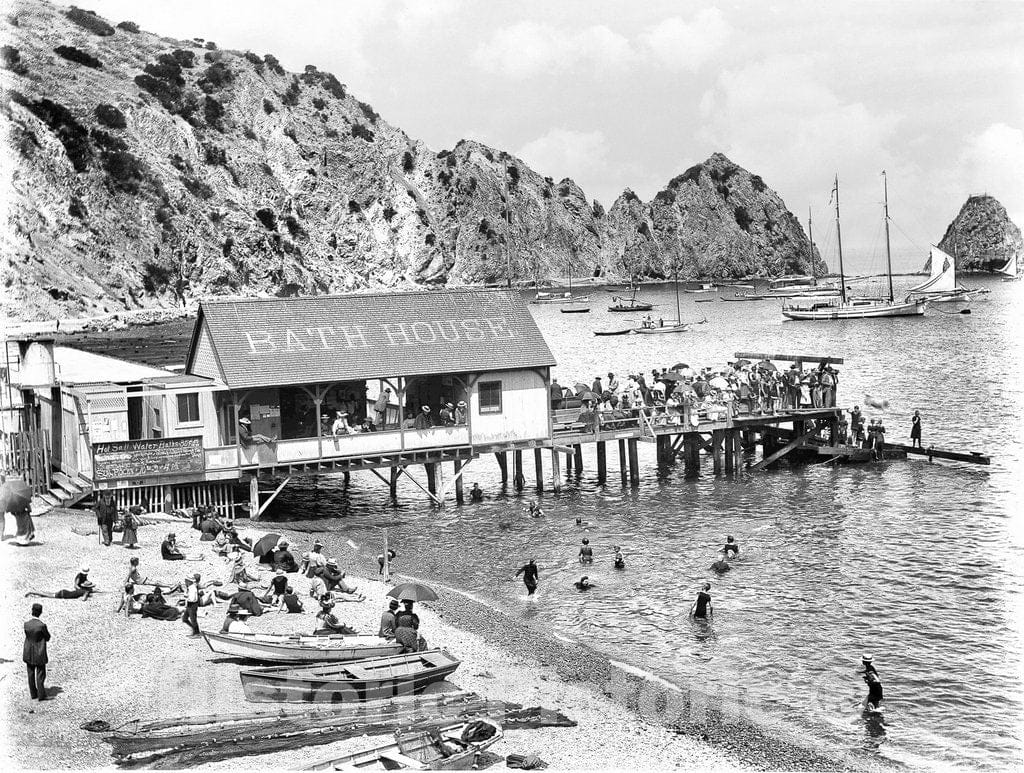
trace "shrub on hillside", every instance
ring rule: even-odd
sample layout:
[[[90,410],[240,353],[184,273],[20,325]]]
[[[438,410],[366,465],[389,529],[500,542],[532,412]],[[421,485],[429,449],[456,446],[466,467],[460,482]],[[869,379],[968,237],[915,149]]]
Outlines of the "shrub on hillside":
[[[485,157],[488,161],[493,162],[494,160],[494,155],[492,151],[488,149],[484,151],[484,155]]]
[[[319,97],[315,97],[312,99],[312,103],[315,109],[321,111],[325,109],[327,105],[326,101]]]
[[[225,111],[221,103],[217,100],[210,96],[206,96],[204,100],[204,118],[208,126],[219,131],[223,131],[221,120],[224,115]]]
[[[116,25],[117,29],[121,29],[130,33],[138,34],[140,30],[137,24],[131,21],[122,21]]]
[[[66,60],[88,67],[96,69],[102,68],[102,64],[100,60],[87,52],[83,51],[72,46],[61,45],[54,48],[54,52]]]
[[[210,165],[221,166],[226,165],[227,161],[227,157],[225,149],[213,143],[203,143],[202,147],[204,154],[204,162]]]
[[[217,50],[217,46],[215,42],[213,41],[207,41],[205,44],[205,48],[208,50],[212,51]]]
[[[248,50],[243,55],[246,60],[254,66],[254,68],[258,74],[262,75],[265,69],[264,61],[257,55]]]
[[[266,54],[264,57],[264,61],[269,69],[276,74],[284,76],[285,70],[280,64],[277,58],[271,54]]]
[[[265,98],[263,101],[263,108],[266,114],[272,114],[276,109],[274,105],[270,100]]]
[[[735,220],[742,230],[749,231],[749,227],[752,221],[752,218],[744,206],[739,206],[735,209],[734,214]]]
[[[185,49],[176,49],[169,54],[179,66],[186,69],[190,69],[194,67],[196,62],[196,56],[193,51]]]
[[[65,16],[70,20],[85,29],[99,36],[111,36],[115,34],[115,29],[102,19],[97,16],[94,12],[85,10],[73,6],[65,12]]]
[[[520,173],[517,166],[511,165],[506,169],[511,187],[517,187],[520,179]]]
[[[180,180],[185,188],[195,197],[203,200],[207,200],[213,197],[214,193],[213,189],[206,183],[194,177],[182,175]]]
[[[436,242],[436,236],[432,233],[428,233],[425,237],[425,244],[428,246],[434,246]]]
[[[668,185],[669,189],[674,189],[678,187],[684,182],[692,182],[699,183],[700,175],[704,168],[700,163],[689,168],[681,174],[671,180]]]
[[[132,194],[138,193],[142,184],[150,179],[149,171],[145,164],[130,152],[126,143],[121,139],[101,130],[95,129],[90,134],[98,149],[101,164],[108,176],[108,183],[113,189]]]
[[[255,216],[267,231],[277,231],[277,219],[275,214],[271,208],[262,208],[255,213]]]
[[[362,124],[357,122],[351,126],[351,135],[354,137],[360,138],[368,142],[373,142],[375,137],[375,133]]]
[[[562,197],[567,197],[571,194],[571,190],[568,185],[564,185],[559,188],[559,195]]]
[[[756,174],[751,176],[751,181],[752,185],[757,192],[762,193],[768,188],[760,176]]]
[[[600,219],[605,215],[605,211],[603,206],[596,199],[593,201],[592,212],[594,219]]]
[[[638,227],[637,232],[646,237],[650,237],[651,233],[650,229],[646,221],[643,221]]]
[[[415,168],[415,163],[412,155],[408,150],[403,154],[402,161],[402,167],[405,172],[410,172]]]
[[[20,75],[24,75],[28,72],[28,68],[21,59],[19,50],[12,46],[4,45],[0,47],[0,61],[4,69]]]
[[[339,134],[337,130],[332,128],[327,128],[325,131],[325,137],[334,139],[339,137]]]
[[[389,223],[396,214],[397,214],[396,210],[389,205],[387,205],[382,212],[384,219]]]
[[[202,77],[198,80],[197,84],[202,91],[208,94],[221,89],[230,84],[233,80],[233,74],[228,66],[223,62],[216,62],[206,69]]]
[[[356,214],[361,212],[361,207],[357,201],[351,198],[348,203],[348,209],[350,213]]]
[[[674,203],[676,199],[674,191],[669,189],[665,189],[658,192],[655,197],[656,201],[666,204],[670,204]]]
[[[118,129],[125,128],[127,124],[124,114],[116,107],[112,105],[101,103],[93,110],[96,118],[100,124],[109,128]]]
[[[243,128],[243,135],[248,139],[253,140],[257,139],[257,135],[251,127],[247,126]]]
[[[377,112],[368,104],[360,101],[358,105],[365,117],[374,125],[378,122],[379,116]]]
[[[285,93],[280,96],[283,105],[294,107],[298,105],[301,88],[297,77],[293,77],[292,81]]]
[[[31,101],[16,92],[10,91],[9,95],[12,100],[22,105],[47,125],[61,143],[75,171],[80,172],[85,171],[92,156],[92,151],[87,130],[66,107],[49,99],[43,98],[37,101]]]

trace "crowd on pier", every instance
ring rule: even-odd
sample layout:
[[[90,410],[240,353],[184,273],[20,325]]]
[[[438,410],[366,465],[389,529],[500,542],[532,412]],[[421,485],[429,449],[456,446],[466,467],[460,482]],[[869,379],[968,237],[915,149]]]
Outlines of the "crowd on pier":
[[[805,368],[798,362],[782,370],[769,360],[754,361],[739,359],[723,366],[695,368],[686,363],[678,363],[670,368],[652,370],[649,377],[640,372],[620,377],[610,371],[606,377],[596,376],[591,383],[579,382],[564,387],[555,379],[550,386],[551,410],[580,409],[578,421],[591,428],[634,418],[641,412],[657,421],[695,426],[702,419],[712,421],[741,414],[771,414],[797,408],[835,408],[839,373],[832,365],[824,362],[812,368]]]

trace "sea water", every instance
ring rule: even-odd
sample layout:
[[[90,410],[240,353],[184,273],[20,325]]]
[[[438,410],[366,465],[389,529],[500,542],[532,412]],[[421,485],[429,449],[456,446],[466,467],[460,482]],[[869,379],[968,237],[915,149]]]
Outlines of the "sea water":
[[[778,302],[695,302],[706,295],[681,295],[682,320],[708,320],[682,335],[595,338],[592,330],[620,327],[631,315],[606,313],[612,293],[589,288],[591,314],[561,314],[556,304],[530,307],[559,364],[555,372],[563,385],[676,364],[723,365],[738,351],[841,356],[839,404],[864,406],[865,393],[890,401],[887,412],[865,409],[866,416],[884,419],[889,441],[909,442],[910,416],[921,411],[925,446],[990,453],[991,467],[928,461],[919,457],[870,465],[788,467],[716,478],[706,463],[699,478],[685,479],[681,463],[659,474],[652,444],[640,444],[642,474],[639,488],[622,488],[615,444],[609,444],[607,483],[598,484],[593,446],[585,447],[584,474],[564,481],[560,494],[550,492],[550,457],[545,453],[545,493],[535,493],[532,452],[523,454],[527,485],[521,493],[502,487],[494,458],[478,458],[465,471],[466,486],[478,481],[487,493],[484,503],[434,509],[415,486],[401,484],[398,505],[389,502],[387,487],[369,473],[354,473],[346,489],[339,475],[293,480],[267,514],[295,526],[339,532],[368,553],[380,553],[384,527],[399,556],[395,569],[457,587],[543,631],[586,644],[671,682],[722,696],[741,695],[736,708],[832,753],[923,764],[999,769],[1022,764],[1022,545],[1020,521],[1024,352],[1019,334],[1024,284],[968,278],[967,284],[988,286],[992,293],[960,315],[961,306],[935,306],[922,318],[823,322],[783,322]],[[884,721],[865,721],[859,709],[867,688],[856,672],[863,653],[871,653],[885,687]],[[711,580],[715,619],[708,627],[691,625],[685,616],[700,584]],[[671,285],[642,288],[638,296],[657,303],[653,317],[676,318],[675,294]],[[528,601],[514,571],[532,557],[541,566],[538,599]],[[730,572],[718,577],[709,569],[728,533],[742,549]],[[582,537],[590,538],[596,563],[582,568],[576,558]],[[529,498],[537,498],[546,513],[541,520],[524,515]],[[617,544],[625,554],[626,571],[612,569],[612,550]],[[585,573],[597,587],[581,594],[572,586]]]

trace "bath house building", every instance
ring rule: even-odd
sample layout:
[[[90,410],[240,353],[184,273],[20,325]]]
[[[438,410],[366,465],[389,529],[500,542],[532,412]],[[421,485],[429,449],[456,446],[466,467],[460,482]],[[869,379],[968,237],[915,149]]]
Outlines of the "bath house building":
[[[393,488],[408,464],[427,467],[429,494],[436,499],[461,484],[461,469],[479,455],[550,445],[549,382],[554,358],[520,295],[497,289],[207,301],[200,305],[184,369],[180,374],[148,370],[135,382],[106,382],[98,372],[93,383],[77,385],[61,429],[64,445],[78,448],[70,462],[79,482],[114,491],[121,505],[137,503],[143,494],[152,506],[178,507],[201,502],[232,510],[235,483],[250,482],[249,506],[260,513],[259,476],[266,473],[282,478],[305,471],[373,470]]]

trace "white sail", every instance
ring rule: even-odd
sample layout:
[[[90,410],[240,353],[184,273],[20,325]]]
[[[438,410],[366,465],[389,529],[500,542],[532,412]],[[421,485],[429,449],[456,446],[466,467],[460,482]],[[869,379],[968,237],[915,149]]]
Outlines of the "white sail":
[[[953,257],[936,247],[931,246],[931,276],[926,282],[911,289],[910,293],[938,293],[951,292],[956,289],[956,280],[955,261]]]
[[[1012,277],[1016,277],[1018,273],[1018,260],[1017,255],[1015,252],[1006,264],[998,272]]]

